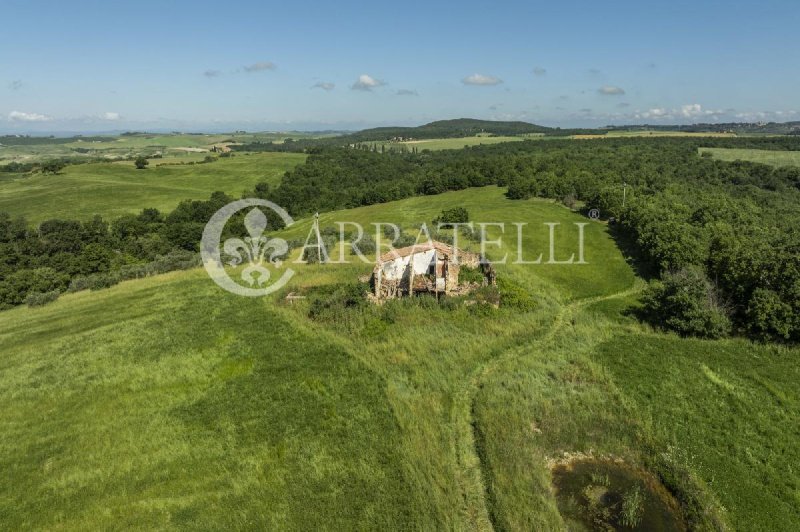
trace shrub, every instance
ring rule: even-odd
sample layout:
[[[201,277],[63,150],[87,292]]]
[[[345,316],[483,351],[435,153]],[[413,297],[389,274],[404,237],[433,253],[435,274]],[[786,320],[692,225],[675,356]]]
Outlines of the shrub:
[[[319,321],[337,321],[349,309],[354,309],[365,306],[367,302],[365,295],[367,291],[366,285],[358,283],[332,285],[320,288],[317,293],[310,298],[310,307],[308,313],[309,318]]]
[[[30,292],[25,298],[24,302],[29,307],[36,307],[45,305],[58,299],[61,293],[57,290],[46,292]]]
[[[369,234],[365,233],[362,237],[358,242],[351,242],[351,254],[356,256],[358,250],[362,255],[367,255],[375,253],[376,249],[376,243],[373,237]]]
[[[52,160],[46,162],[42,164],[41,169],[42,173],[56,174],[65,168],[66,164],[62,161],[56,160]]]
[[[134,164],[137,169],[144,169],[148,166],[149,162],[146,157],[140,156],[135,159]]]
[[[666,273],[661,280],[651,282],[642,297],[644,316],[653,324],[662,328],[676,332],[683,336],[696,336],[708,338],[719,338],[729,335],[731,328],[731,322],[725,310],[719,301],[716,289],[708,280],[700,267],[688,267],[679,271]]]
[[[498,307],[501,302],[501,297],[499,289],[495,286],[485,286],[487,287],[482,287],[472,292],[469,297],[473,300],[480,306]]]
[[[200,259],[199,254],[182,250],[176,250],[162,256],[158,256],[155,260],[148,263],[140,264],[132,264],[123,266],[118,273],[119,280],[126,280],[139,278],[166,273],[171,271],[184,270],[200,266],[202,264]]]
[[[465,266],[460,268],[459,273],[459,283],[473,283],[482,284],[485,278],[484,274],[480,268],[474,268]]]
[[[102,273],[84,276],[78,276],[73,278],[68,289],[69,292],[75,292],[85,290],[98,290],[113,286],[119,283],[121,279],[117,273],[108,272],[110,273]]]
[[[448,227],[448,224],[461,223],[469,223],[469,213],[464,207],[455,207],[455,208],[443,210],[439,216],[433,220],[434,225],[442,224],[443,227]]]
[[[505,277],[500,277],[496,280],[499,293],[501,306],[510,308],[524,312],[534,310],[537,304],[534,298],[522,287],[512,280]]]

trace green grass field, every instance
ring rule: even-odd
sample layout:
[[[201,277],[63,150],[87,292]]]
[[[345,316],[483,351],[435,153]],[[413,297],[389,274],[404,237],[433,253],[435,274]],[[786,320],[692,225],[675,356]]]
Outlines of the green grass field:
[[[0,138],[0,165],[16,162],[39,162],[51,159],[66,158],[77,160],[90,160],[101,158],[110,160],[133,157],[141,154],[148,156],[158,153],[166,157],[186,157],[187,161],[197,157],[197,153],[202,153],[201,159],[212,147],[239,143],[260,142],[281,142],[287,138],[314,138],[328,135],[322,135],[300,132],[265,132],[261,133],[199,134],[161,134],[139,133],[131,135],[105,136],[106,140],[76,139],[70,142],[60,143],[57,138],[52,142],[23,145],[16,145],[11,141]]]
[[[736,137],[737,135],[733,133],[709,132],[665,131],[661,130],[637,130],[633,131],[608,131],[605,136],[610,137]],[[577,135],[574,137],[585,137],[590,138],[592,135]]]
[[[286,305],[278,294],[262,299],[241,298],[222,291],[200,269],[127,282],[106,290],[65,295],[46,307],[0,312],[0,463],[7,474],[0,477],[0,521],[4,528],[96,529],[100,528],[453,529],[563,530],[565,526],[554,500],[548,462],[567,453],[612,455],[654,471],[676,492],[697,524],[726,520],[743,530],[792,530],[800,523],[798,441],[797,351],[763,348],[743,341],[700,342],[654,333],[627,315],[641,285],[603,223],[586,226],[586,265],[497,265],[498,275],[525,288],[537,302],[533,310],[440,306],[426,299],[352,308],[339,314],[311,319],[308,300]],[[322,227],[340,221],[413,223],[432,219],[443,207],[466,206],[473,221],[528,223],[523,243],[532,256],[546,250],[547,234],[535,231],[545,222],[561,222],[556,258],[567,258],[576,240],[566,227],[587,220],[557,204],[540,200],[510,201],[494,186],[321,215]],[[351,282],[372,269],[370,263],[292,266],[299,271],[285,291],[311,291],[334,283]],[[488,250],[493,258],[516,251],[516,235],[504,235],[505,249]],[[302,219],[284,235],[304,238],[311,222]],[[708,513],[703,517],[690,513],[700,504]]]
[[[796,151],[786,151],[747,149],[726,148],[700,148],[698,153],[710,153],[716,159],[727,161],[743,160],[776,166],[800,166],[800,152]]]
[[[238,197],[246,190],[250,190],[260,180],[276,185],[285,172],[305,160],[304,154],[260,153],[255,154],[237,154],[233,157],[220,159],[212,163],[189,165],[157,165],[171,160],[151,159],[148,169],[137,170],[129,162],[101,163],[70,165],[57,175],[33,174],[29,175],[3,176],[0,182],[0,210],[16,215],[24,215],[31,223],[53,218],[87,219],[98,213],[108,220],[147,207],[154,207],[167,212],[184,199],[207,199],[212,192],[220,190]]]

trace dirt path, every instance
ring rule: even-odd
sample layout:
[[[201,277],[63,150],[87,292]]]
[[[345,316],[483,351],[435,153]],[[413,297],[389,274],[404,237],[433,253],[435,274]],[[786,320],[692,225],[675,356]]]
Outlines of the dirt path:
[[[483,469],[476,444],[474,410],[476,395],[483,380],[503,362],[520,354],[521,350],[528,351],[532,349],[545,350],[576,311],[596,303],[608,300],[626,297],[642,291],[642,285],[637,282],[631,288],[616,293],[579,300],[565,305],[557,312],[550,327],[544,335],[539,338],[504,351],[475,368],[455,394],[451,414],[456,430],[455,448],[460,467],[458,482],[461,487],[467,521],[472,530],[488,531],[494,529],[494,520],[490,513],[487,500],[491,500],[493,496],[485,481]]]

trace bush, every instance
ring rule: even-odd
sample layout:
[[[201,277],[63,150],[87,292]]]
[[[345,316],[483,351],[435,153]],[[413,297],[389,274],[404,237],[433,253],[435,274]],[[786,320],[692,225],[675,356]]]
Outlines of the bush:
[[[473,268],[465,266],[460,268],[459,273],[459,283],[462,284],[470,283],[475,284],[482,284],[485,279],[483,272],[480,268],[481,267]]]
[[[62,161],[56,160],[52,160],[46,162],[42,164],[41,169],[42,173],[56,174],[65,168],[66,164]]]
[[[449,224],[460,223],[469,223],[469,213],[465,208],[461,207],[454,207],[456,208],[443,210],[439,216],[433,220],[434,225],[442,224],[443,227],[448,227]]]
[[[357,250],[362,254],[366,256],[372,254],[376,252],[376,243],[373,237],[366,232],[358,242],[351,242],[351,255],[357,255]]]
[[[144,169],[148,166],[149,162],[146,157],[140,156],[135,159],[134,163],[136,168],[139,169]]]
[[[317,294],[313,295],[310,299],[310,307],[308,313],[309,318],[319,321],[335,321],[344,317],[343,315],[347,310],[360,308],[367,304],[365,295],[368,289],[367,286],[361,283],[351,283],[347,284],[338,284],[320,288]]]
[[[57,300],[61,293],[57,290],[46,292],[30,292],[25,298],[24,302],[29,307],[35,307],[42,306]]]
[[[86,290],[99,290],[113,286],[119,283],[121,279],[118,274],[109,272],[84,276],[78,276],[73,278],[68,289],[69,292],[74,292]]]
[[[199,254],[182,250],[176,250],[162,256],[159,256],[153,261],[143,264],[132,264],[123,266],[119,271],[118,276],[120,280],[125,280],[134,279],[166,273],[172,271],[190,269],[202,265]]]
[[[482,306],[491,308],[494,307],[499,307],[501,303],[501,295],[497,286],[487,286],[486,287],[482,287],[472,292],[469,296],[470,299],[476,302],[476,306]],[[471,308],[471,311],[476,310]]]
[[[664,329],[673,331],[683,336],[695,336],[709,338],[719,338],[727,336],[731,329],[731,323],[726,311],[720,303],[716,289],[707,279],[701,268],[692,266],[673,273],[666,273],[661,280],[651,282],[642,297],[644,317],[653,324]]]
[[[496,280],[499,293],[501,306],[506,307],[525,312],[536,309],[537,304],[534,298],[522,287],[512,280],[505,277],[500,277]]]

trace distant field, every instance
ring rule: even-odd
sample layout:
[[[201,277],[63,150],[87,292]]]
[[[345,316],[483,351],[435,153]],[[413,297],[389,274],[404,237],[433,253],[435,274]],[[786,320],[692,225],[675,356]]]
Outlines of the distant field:
[[[703,133],[672,131],[610,131],[606,134],[602,135],[587,134],[573,135],[570,138],[577,139],[589,139],[600,138],[623,137],[736,137],[737,135],[733,133]]]
[[[154,207],[167,212],[184,199],[206,199],[212,192],[221,190],[237,197],[260,181],[277,184],[284,173],[305,160],[306,155],[286,153],[260,153],[256,154],[240,154],[205,164],[156,166],[165,161],[151,158],[148,169],[138,171],[128,162],[100,163],[69,165],[58,175],[33,174],[28,176],[0,176],[0,210],[16,215],[23,215],[31,222],[39,222],[51,218],[87,219],[97,213],[108,219],[130,212],[137,212],[146,207]]]
[[[142,154],[148,156],[158,153],[166,157],[193,159],[197,159],[197,154],[207,152],[212,146],[238,143],[257,142],[281,142],[287,138],[306,138],[319,136],[300,132],[280,133],[206,134],[143,134],[110,136],[108,141],[78,139],[63,144],[56,139],[52,143],[14,144],[14,139],[0,139],[0,165],[16,162],[38,162],[58,158],[83,159],[94,159],[99,158],[114,159],[130,157]]]
[[[739,160],[748,161],[777,166],[800,166],[800,151],[788,151],[745,149],[721,148],[700,148],[699,153],[711,153],[714,158],[725,161],[734,161]]]
[[[500,136],[496,137],[484,136],[473,136],[475,137],[452,138],[432,139],[416,140],[400,142],[378,142],[372,143],[380,149],[380,145],[384,145],[388,148],[402,146],[409,148],[415,147],[419,150],[436,150],[459,149],[469,146],[495,144],[505,142],[512,142],[524,140],[535,137],[513,136]]]

